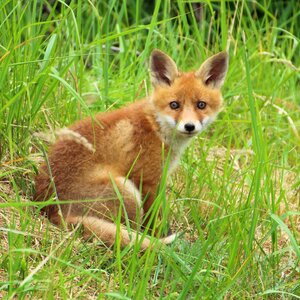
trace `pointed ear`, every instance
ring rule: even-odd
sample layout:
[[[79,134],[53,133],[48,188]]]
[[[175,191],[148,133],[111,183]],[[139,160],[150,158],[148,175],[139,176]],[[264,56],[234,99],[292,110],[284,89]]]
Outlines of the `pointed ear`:
[[[178,75],[178,72],[177,67],[174,61],[167,55],[163,52],[157,49],[152,51],[150,58],[150,67],[151,79],[153,86],[162,85],[168,85],[170,86]]]
[[[223,85],[226,74],[227,73],[229,57],[227,52],[224,51],[217,54],[207,59],[201,66],[199,70],[195,73],[196,77],[197,77],[202,80],[204,84],[212,87],[213,88],[217,88],[219,89]]]

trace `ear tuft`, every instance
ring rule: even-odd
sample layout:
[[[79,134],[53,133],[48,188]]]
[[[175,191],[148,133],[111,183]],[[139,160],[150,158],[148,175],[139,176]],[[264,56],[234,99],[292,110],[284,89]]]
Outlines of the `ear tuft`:
[[[228,53],[224,51],[217,54],[207,59],[201,66],[199,70],[195,73],[198,78],[202,80],[204,84],[209,86],[220,89],[224,82],[228,67],[228,63],[229,59]]]
[[[167,55],[163,52],[157,49],[152,51],[150,58],[150,67],[151,79],[152,83],[154,86],[161,85],[168,85],[170,86],[178,75],[178,72],[177,67],[174,61]]]

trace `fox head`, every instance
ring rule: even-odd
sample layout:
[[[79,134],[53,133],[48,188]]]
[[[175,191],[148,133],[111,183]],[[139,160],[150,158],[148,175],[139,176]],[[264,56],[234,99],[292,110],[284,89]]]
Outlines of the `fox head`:
[[[185,73],[179,72],[175,63],[168,55],[159,50],[154,50],[151,55],[150,60],[150,67],[151,79],[154,90],[151,100],[154,106],[156,117],[162,131],[166,134],[171,132],[177,136],[189,138],[198,134],[210,124],[215,118],[222,106],[222,97],[220,89],[223,84],[228,68],[228,54],[225,52],[221,52],[207,59],[197,71]]]

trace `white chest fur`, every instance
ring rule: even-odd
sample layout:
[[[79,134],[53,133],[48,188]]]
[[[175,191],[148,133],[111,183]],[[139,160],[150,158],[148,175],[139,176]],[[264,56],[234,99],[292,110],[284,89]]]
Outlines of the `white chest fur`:
[[[184,151],[191,141],[193,139],[190,137],[179,135],[176,129],[176,124],[175,120],[165,115],[157,114],[156,118],[160,128],[159,136],[163,143],[167,144],[170,148],[170,157],[168,169],[168,173],[174,171],[178,164],[181,156]]]
[[[171,147],[170,160],[169,162],[168,173],[172,173],[176,168],[178,165],[180,161],[180,158],[184,151],[190,143],[191,139],[188,139],[184,138],[184,139],[177,140],[179,139],[172,141],[174,142],[170,145]]]

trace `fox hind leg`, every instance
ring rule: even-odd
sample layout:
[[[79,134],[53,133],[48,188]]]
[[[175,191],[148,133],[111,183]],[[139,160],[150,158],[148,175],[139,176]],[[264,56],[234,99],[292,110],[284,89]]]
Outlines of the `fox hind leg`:
[[[83,224],[84,228],[96,235],[97,237],[109,247],[114,245],[116,238],[118,230],[120,234],[120,243],[122,247],[133,244],[135,242],[140,243],[140,249],[145,250],[151,246],[151,242],[150,238],[146,237],[141,237],[143,236],[134,230],[128,231],[127,228],[123,225],[121,223],[119,229],[116,224],[102,219],[90,216],[86,216],[84,217],[69,217],[65,220],[70,224],[76,224],[80,223]],[[161,244],[170,244],[175,240],[176,236],[175,233],[171,235],[157,240]]]
[[[107,224],[103,220],[111,222],[118,218],[121,212],[121,223],[127,223],[128,220],[131,227],[138,228],[140,227],[143,215],[143,211],[141,195],[139,191],[131,180],[121,176],[97,178],[71,187],[67,195],[63,195],[60,199],[72,199],[72,203],[61,206],[64,222],[74,224],[76,220],[81,220],[82,223],[83,218],[91,217],[95,218],[102,219],[104,225]],[[56,213],[50,216],[50,220],[55,220],[57,225],[60,218],[56,209]],[[86,230],[85,237],[87,237],[89,232],[88,226],[85,226]]]
[[[71,204],[65,204],[61,206],[63,217],[66,224],[73,225],[82,224],[85,231],[84,237],[88,238],[91,234],[95,235],[102,241],[110,247],[114,244],[118,231],[120,234],[120,242],[122,246],[130,244],[138,240],[141,244],[141,249],[147,249],[151,243],[150,239],[141,235],[137,231],[133,230],[128,231],[128,227],[123,225],[128,217],[130,224],[130,228],[139,229],[141,225],[143,217],[143,211],[141,194],[132,181],[121,176],[114,177],[100,178],[70,187],[70,191],[67,195],[63,195],[63,199],[73,199]],[[175,234],[159,240],[163,244],[170,244],[175,238]],[[118,225],[113,222],[118,218],[120,211],[122,212],[121,219],[121,224]],[[51,215],[50,219],[59,219],[59,215]]]

